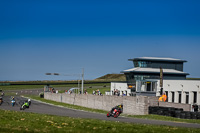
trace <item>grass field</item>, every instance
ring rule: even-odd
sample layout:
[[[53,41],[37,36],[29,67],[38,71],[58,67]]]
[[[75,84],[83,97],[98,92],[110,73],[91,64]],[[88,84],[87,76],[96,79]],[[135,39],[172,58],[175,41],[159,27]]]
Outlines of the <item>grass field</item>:
[[[105,95],[105,91],[110,91],[110,83],[92,83],[90,84],[84,84],[84,89],[86,89],[89,94],[92,94],[92,91],[95,90],[99,89],[103,95],[104,93]],[[45,85],[9,85],[7,86],[0,86],[0,90],[6,91],[10,90],[8,91],[17,90],[21,90],[36,89],[43,89]],[[49,85],[51,86],[57,90],[59,90],[59,93],[62,93],[71,88],[77,88],[78,86],[77,82],[76,84],[67,84],[53,85]],[[79,84],[79,85],[81,89],[81,84]]]
[[[100,133],[104,132],[104,133],[108,132],[108,133],[112,132],[119,133],[126,133],[131,132],[131,133],[135,132],[140,133],[153,133],[157,132],[168,133],[181,133],[185,132],[190,133],[199,133],[200,129],[186,128],[172,127],[166,126],[144,125],[146,124],[134,124],[118,122],[105,121],[92,119],[87,119],[75,118],[56,116],[50,115],[46,115],[31,113],[22,112],[10,111],[0,110],[0,121],[1,119],[0,126],[0,132],[2,133],[6,132],[7,133],[16,132],[14,133],[31,132],[39,132],[37,133],[46,132],[64,132],[93,133]]]
[[[45,88],[43,87],[47,85],[46,84],[44,85],[12,85],[0,86],[0,89],[3,90],[19,90],[28,89],[32,89]],[[104,86],[109,87],[110,87],[110,83],[91,83],[87,84],[84,84],[84,88],[90,88],[101,87],[103,88]],[[72,87],[78,87],[78,83],[73,83],[75,84],[57,84],[53,85],[49,84],[51,86],[55,88],[62,88],[67,87],[65,88]],[[81,83],[79,85],[81,88]]]

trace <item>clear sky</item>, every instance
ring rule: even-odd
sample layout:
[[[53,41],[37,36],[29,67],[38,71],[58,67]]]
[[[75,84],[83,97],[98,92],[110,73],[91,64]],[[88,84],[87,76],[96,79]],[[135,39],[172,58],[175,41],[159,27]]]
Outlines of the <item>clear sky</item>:
[[[0,0],[0,80],[64,80],[79,79],[75,76],[48,76],[44,74],[48,72],[66,74],[80,74],[84,67],[85,79],[94,79],[109,73],[119,73],[123,70],[132,68],[133,64],[127,59],[138,57],[169,57],[187,60],[184,66],[184,71],[190,73],[189,77],[200,78],[200,1],[198,0],[107,0]]]

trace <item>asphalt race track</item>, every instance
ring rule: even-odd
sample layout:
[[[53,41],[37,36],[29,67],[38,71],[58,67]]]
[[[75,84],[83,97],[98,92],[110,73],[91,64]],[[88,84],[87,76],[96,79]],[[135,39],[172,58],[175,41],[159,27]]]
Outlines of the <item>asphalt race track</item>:
[[[103,120],[114,121],[124,122],[133,123],[147,124],[160,125],[175,126],[179,127],[183,127],[200,128],[200,124],[181,123],[175,122],[171,122],[155,120],[139,119],[133,118],[129,118],[120,116],[117,118],[109,117],[109,118],[104,114],[94,113],[76,110],[70,109],[63,107],[56,106],[44,103],[37,101],[31,100],[31,104],[29,108],[24,110],[20,110],[20,107],[24,100],[26,100],[26,98],[21,97],[17,96],[17,97],[15,96],[16,103],[14,107],[12,107],[10,100],[10,96],[5,96],[3,97],[3,101],[4,101],[2,105],[0,105],[0,109],[9,110],[11,110],[23,112],[30,112],[44,114],[48,114],[61,116],[65,116],[77,118],[87,118]]]

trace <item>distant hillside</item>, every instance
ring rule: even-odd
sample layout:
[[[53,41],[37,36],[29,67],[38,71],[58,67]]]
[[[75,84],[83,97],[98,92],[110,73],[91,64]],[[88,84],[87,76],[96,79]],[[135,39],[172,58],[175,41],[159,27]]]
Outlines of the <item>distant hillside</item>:
[[[200,78],[185,78],[188,80],[200,80]]]
[[[125,75],[123,74],[107,74],[105,75],[95,79],[96,80],[112,80],[125,81],[126,79]]]

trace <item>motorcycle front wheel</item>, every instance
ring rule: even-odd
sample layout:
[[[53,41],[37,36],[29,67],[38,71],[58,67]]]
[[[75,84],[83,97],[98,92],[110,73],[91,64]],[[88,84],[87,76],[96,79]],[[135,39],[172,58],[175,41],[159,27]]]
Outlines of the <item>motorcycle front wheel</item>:
[[[107,115],[107,117],[110,117],[110,111]]]

